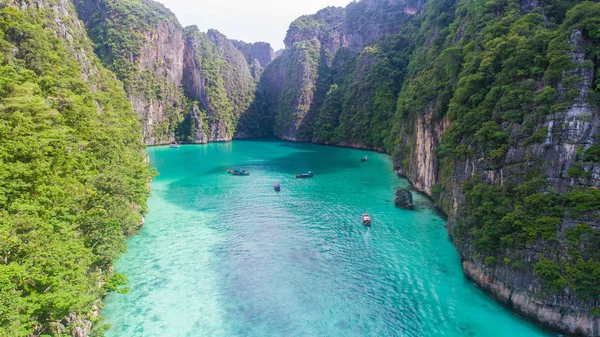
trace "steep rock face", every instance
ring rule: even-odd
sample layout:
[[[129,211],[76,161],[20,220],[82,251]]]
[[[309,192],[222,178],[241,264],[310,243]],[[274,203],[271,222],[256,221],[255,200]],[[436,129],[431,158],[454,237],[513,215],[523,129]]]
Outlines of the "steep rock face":
[[[89,77],[97,73],[97,67],[92,62],[86,50],[73,43],[75,39],[86,39],[85,30],[77,19],[72,14],[72,5],[70,1],[66,0],[60,0],[54,5],[44,0],[10,0],[5,5],[12,5],[24,10],[31,8],[38,9],[51,8],[54,12],[55,27],[56,37],[65,41],[69,42],[68,47],[71,48],[73,55],[81,67],[82,74],[85,79],[89,79]]]
[[[471,262],[463,261],[463,268],[466,275],[503,304],[511,307],[524,316],[539,322],[552,329],[559,329],[567,332],[570,334],[577,334],[587,336],[598,336],[600,333],[598,326],[599,322],[597,317],[572,311],[563,312],[559,308],[563,305],[569,305],[569,301],[562,299],[556,299],[550,303],[541,301],[538,298],[531,296],[530,290],[515,289],[512,285],[501,281],[497,276],[501,274],[505,278],[514,274],[510,271],[492,273]],[[529,278],[533,281],[533,276]]]
[[[586,336],[600,336],[599,298],[597,286],[581,286],[587,282],[598,282],[598,255],[590,252],[600,236],[596,206],[586,207],[581,204],[593,199],[599,185],[597,159],[591,154],[597,143],[599,109],[597,104],[592,104],[595,78],[594,70],[596,66],[588,51],[598,45],[580,28],[571,28],[565,23],[554,39],[551,46],[561,45],[550,55],[566,55],[564,70],[555,71],[559,83],[540,87],[538,93],[554,108],[538,107],[545,115],[527,116],[524,123],[513,121],[498,124],[490,118],[479,131],[471,131],[479,138],[477,143],[469,142],[466,136],[456,143],[458,126],[464,119],[444,115],[439,96],[423,105],[423,112],[412,115],[416,111],[403,105],[410,101],[405,94],[413,90],[421,90],[423,97],[429,95],[412,83],[427,79],[424,71],[408,81],[399,100],[398,116],[401,144],[397,161],[400,174],[409,178],[415,187],[432,197],[449,216],[448,229],[463,260],[465,274],[500,301],[525,316],[553,329]],[[487,228],[498,228],[504,236],[495,238],[485,229],[477,229],[488,221]],[[533,203],[538,198],[559,208],[536,212],[544,207]],[[483,211],[485,202],[494,204],[489,213]],[[520,207],[519,192],[528,196]],[[524,230],[519,226],[528,227],[529,234],[514,234]],[[468,25],[463,25],[458,33],[465,34]],[[551,65],[544,79],[553,76]],[[484,147],[483,132],[487,132],[488,142]],[[501,102],[504,114],[510,104]],[[502,210],[516,205],[515,212]],[[580,272],[587,273],[589,279],[583,276],[574,276]],[[483,248],[497,244],[493,251]],[[547,274],[550,269],[554,270],[552,277]],[[453,156],[446,154],[451,147]],[[498,218],[493,212],[504,214]],[[412,102],[411,107],[420,106]],[[532,214],[525,216],[519,212]]]
[[[417,118],[414,133],[414,155],[410,157],[408,169],[399,169],[399,174],[408,178],[415,188],[429,196],[432,196],[432,187],[439,182],[439,162],[435,154],[435,150],[440,144],[445,131],[449,128],[449,122],[447,119],[439,120],[433,120],[433,110]]]
[[[318,40],[321,48],[326,51],[325,55],[330,63],[337,52],[340,48],[348,46],[344,24],[346,21],[346,9],[338,7],[328,7],[313,15],[300,17],[290,25],[285,40],[286,50],[300,42],[310,40]]]
[[[580,79],[574,86],[579,93],[574,102],[565,110],[549,115],[543,123],[537,128],[547,135],[542,143],[528,146],[514,146],[509,148],[504,166],[492,170],[482,167],[476,162],[465,162],[465,171],[455,172],[456,184],[468,180],[468,175],[479,175],[492,184],[502,185],[505,180],[511,179],[521,181],[526,173],[526,168],[536,165],[546,178],[550,188],[560,192],[565,192],[574,187],[599,186],[600,182],[597,176],[591,175],[587,178],[571,177],[570,171],[579,161],[578,150],[591,147],[598,132],[599,112],[598,106],[591,106],[587,100],[588,92],[593,89],[593,70],[582,66],[585,60],[584,43],[581,30],[573,29],[568,42],[571,47],[568,55],[572,58],[574,65],[571,75]],[[539,277],[530,269],[519,271],[501,264],[493,266],[487,265],[476,257],[477,251],[473,250],[470,244],[465,242],[456,244],[464,259],[465,271],[466,275],[478,281],[498,299],[514,308],[526,316],[541,322],[549,327],[573,334],[582,334],[586,336],[600,336],[600,316],[591,312],[600,306],[600,299],[586,298],[572,289],[566,288],[557,293],[543,295],[545,288]],[[517,250],[507,253],[509,259],[522,259],[534,265],[541,260],[547,259],[552,261],[563,258],[574,258],[568,251],[568,233],[580,223],[599,229],[598,222],[593,215],[577,216],[566,214],[556,228],[556,240],[540,241],[522,250]],[[457,214],[462,202],[461,197],[453,198],[450,214]],[[587,172],[597,172],[597,164],[583,163]],[[451,225],[461,219],[454,215],[450,220]],[[460,186],[455,186],[453,191],[461,191]]]
[[[174,137],[174,128],[182,118],[189,108],[186,104],[180,86],[182,78],[183,40],[181,28],[174,24],[161,22],[153,31],[144,33],[144,41],[139,58],[139,68],[141,73],[135,81],[138,85],[131,89],[130,100],[144,123],[143,130],[145,141],[149,144],[159,144],[172,141]],[[158,92],[152,92],[156,85],[160,88]],[[146,85],[138,86],[145,81]]]
[[[254,96],[255,84],[243,54],[223,35],[216,31],[211,31],[207,34],[200,32],[197,27],[193,26],[185,28],[185,50],[183,62],[184,66],[183,85],[189,97],[200,102],[201,110],[195,112],[203,117],[202,133],[196,124],[193,131],[195,139],[206,139],[210,141],[227,141],[232,139],[239,119],[242,113],[246,111]]]
[[[360,51],[382,37],[396,34],[405,28],[408,19],[420,13],[427,1],[421,0],[365,0],[351,3],[346,9],[347,13],[346,15],[347,19],[344,25],[344,31],[346,31],[346,39],[351,50]]]
[[[383,109],[376,106],[375,98],[365,104],[364,100],[357,97],[366,93],[368,85],[360,81],[365,77],[372,79],[375,72],[387,70],[372,69],[385,67],[391,60],[386,53],[390,45],[394,48],[410,50],[409,41],[380,41],[401,31],[401,27],[417,15],[424,5],[420,2],[400,1],[377,1],[354,2],[345,8],[329,7],[313,15],[301,17],[292,23],[285,39],[286,49],[272,64],[265,69],[266,82],[277,83],[272,89],[263,85],[264,95],[256,97],[259,105],[275,111],[274,134],[283,139],[298,141],[312,141],[332,144],[355,144],[363,147],[381,149],[383,140],[364,135],[378,133],[371,126],[365,131],[356,131],[361,125],[350,123],[338,122],[336,117],[331,127],[335,129],[339,126],[340,130],[315,130],[315,121],[319,118],[321,107],[325,101],[328,92],[333,84],[343,85],[343,91],[351,91],[354,96],[346,99],[342,121],[351,120],[356,113],[371,114],[373,109]],[[384,82],[381,89],[391,100],[384,104],[394,104],[392,97],[398,91],[407,57],[392,59],[400,69],[391,72],[391,83]],[[383,121],[391,117],[392,109],[388,109],[388,117],[374,117]],[[356,71],[356,76],[349,82],[344,78]],[[242,127],[241,131],[245,134],[253,134]],[[272,79],[275,73],[281,74],[279,79]],[[375,122],[371,125],[378,127],[383,126]],[[282,85],[285,89],[281,93],[279,89]],[[271,106],[274,101],[278,107]],[[330,137],[323,137],[326,133]]]
[[[209,30],[207,34],[209,38],[217,47],[219,52],[219,56],[224,60],[219,76],[223,79],[228,99],[232,104],[234,117],[236,124],[242,112],[246,111],[254,97],[255,85],[254,80],[245,57],[226,36],[215,30]]]
[[[144,140],[149,146],[177,141],[199,143],[230,140],[236,128],[237,121],[253,99],[255,87],[263,67],[272,60],[272,49],[265,43],[249,44],[242,42],[233,42],[217,31],[212,30],[205,34],[193,28],[187,29],[184,37],[184,31],[174,15],[161,4],[150,0],[117,1],[113,0],[73,0],[90,36],[96,44],[96,52],[107,67],[115,71],[124,84],[134,108],[138,113],[143,125]]]
[[[273,61],[275,57],[274,51],[269,43],[264,42],[248,43],[241,41],[235,40],[231,41],[236,48],[241,51],[250,67],[251,72],[254,79],[257,83],[259,81],[265,67]]]
[[[578,177],[569,177],[569,170],[578,160],[578,148],[588,148],[594,145],[596,136],[600,133],[599,106],[590,103],[588,92],[593,92],[595,76],[594,67],[586,66],[585,40],[581,29],[573,29],[570,34],[568,44],[570,46],[568,54],[574,65],[569,73],[563,75],[563,79],[569,77],[577,80],[570,90],[561,84],[558,89],[558,95],[563,96],[568,95],[567,91],[575,91],[576,96],[573,104],[567,109],[549,116],[545,122],[543,128],[549,130],[543,146],[549,149],[544,153],[540,153],[545,162],[544,171],[551,181],[554,187],[562,191],[573,185],[594,186],[599,187],[600,178],[597,174],[599,168],[599,164],[587,165],[585,171],[592,174],[591,180]]]
[[[270,64],[262,75],[255,101],[250,107],[249,111],[240,122],[240,130],[237,137],[251,137],[275,134],[284,139],[292,141],[302,141],[311,140],[299,136],[298,131],[303,125],[310,109],[316,84],[318,65],[320,61],[318,40],[307,40],[295,45],[285,53]]]
[[[86,26],[91,37],[97,45],[96,52],[107,67],[115,71],[124,84],[131,101],[142,122],[144,140],[148,145],[168,143],[174,140],[176,127],[184,120],[184,115],[190,113],[190,105],[186,100],[181,89],[184,47],[182,28],[174,15],[160,4],[153,1],[145,1],[123,2],[111,0],[74,0],[79,16]]]

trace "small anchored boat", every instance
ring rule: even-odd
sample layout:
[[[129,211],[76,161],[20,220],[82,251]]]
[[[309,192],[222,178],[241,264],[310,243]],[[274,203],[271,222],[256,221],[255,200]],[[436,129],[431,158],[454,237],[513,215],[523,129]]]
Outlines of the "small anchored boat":
[[[274,186],[274,190],[278,192],[281,191],[281,187],[278,181]]]
[[[306,178],[312,178],[313,176],[313,174],[310,170],[308,173],[300,174],[294,174],[295,178],[301,178],[299,179]]]
[[[170,144],[170,148],[178,148],[181,146],[176,142],[174,142]]]
[[[368,156],[365,156],[361,158],[361,162],[367,162],[368,160]]]
[[[370,215],[365,211],[362,216],[362,221],[364,225],[368,227],[371,226],[372,221]]]
[[[248,176],[250,173],[244,170],[227,170],[226,172],[231,174],[233,175],[244,176]]]

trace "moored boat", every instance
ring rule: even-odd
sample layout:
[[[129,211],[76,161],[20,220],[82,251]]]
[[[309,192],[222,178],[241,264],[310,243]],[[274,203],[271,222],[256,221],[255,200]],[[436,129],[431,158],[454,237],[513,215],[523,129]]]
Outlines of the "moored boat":
[[[363,157],[361,158],[361,162],[367,162],[368,160],[368,156]]]
[[[308,173],[300,174],[294,174],[295,178],[312,178],[313,176],[313,174],[310,170]]]
[[[365,211],[362,216],[362,221],[365,226],[371,226],[372,221],[370,215]]]
[[[281,190],[281,187],[278,181],[274,186],[274,190],[278,192]]]
[[[181,146],[176,142],[174,142],[170,144],[170,148],[178,148]]]
[[[244,170],[232,170],[228,169],[226,172],[231,174],[234,175],[244,176],[248,176],[250,173]]]

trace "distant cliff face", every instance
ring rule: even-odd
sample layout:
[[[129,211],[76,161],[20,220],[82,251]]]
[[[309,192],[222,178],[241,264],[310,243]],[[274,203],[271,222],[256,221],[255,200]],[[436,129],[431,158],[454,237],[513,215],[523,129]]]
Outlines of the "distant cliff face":
[[[234,125],[236,125],[242,113],[246,111],[248,107],[254,98],[255,88],[254,78],[251,73],[250,66],[247,61],[243,52],[236,48],[235,44],[224,35],[215,30],[209,30],[207,34],[211,42],[217,47],[218,53],[223,59],[223,66],[221,67],[219,76],[223,79],[226,93],[229,101],[233,107],[233,115]],[[264,61],[266,65],[270,62],[266,57]]]
[[[385,67],[384,61],[379,61],[378,56],[391,45],[395,47],[408,41],[397,42],[389,40],[384,43],[378,43],[401,31],[412,18],[419,13],[423,6],[422,2],[390,1],[362,1],[350,4],[347,8],[330,7],[320,11],[316,15],[303,16],[292,23],[285,38],[286,49],[264,72],[263,81],[274,84],[270,86],[263,86],[265,94],[256,99],[270,100],[269,103],[258,101],[258,106],[266,106],[276,112],[263,114],[273,119],[274,134],[286,140],[331,142],[315,135],[314,124],[331,85],[336,81],[344,81],[342,77],[351,75],[354,70],[357,77],[352,81],[355,85],[352,90],[354,95],[362,95],[364,84],[360,82],[362,76],[371,77],[371,71],[365,67]],[[397,94],[399,83],[402,79],[403,65],[398,69],[390,69],[391,80],[394,86],[384,89]],[[361,143],[358,136],[353,139],[340,135],[338,143]],[[348,114],[364,111],[363,102],[357,102]],[[242,124],[239,129],[246,135],[252,135],[252,130],[245,130]],[[408,58],[403,54],[401,59],[392,62],[406,63]],[[334,129],[337,125],[318,125]],[[348,124],[347,128],[362,127]],[[380,143],[371,147],[381,147]]]
[[[194,138],[212,141],[227,141],[232,139],[236,126],[241,114],[247,109],[254,96],[255,84],[250,73],[249,67],[242,53],[223,35],[216,31],[212,30],[208,34],[200,32],[196,26],[185,28],[185,40],[186,50],[183,61],[184,67],[183,85],[190,99],[198,100],[203,110],[201,114],[205,116],[203,130],[196,128]]]
[[[258,82],[265,67],[272,62],[275,57],[275,54],[270,44],[264,42],[248,43],[240,41],[234,40],[231,41],[236,48],[241,51],[249,64],[252,75],[256,82]]]
[[[331,7],[324,9],[313,15],[303,16],[292,23],[285,39],[286,49],[298,42],[305,40],[315,39],[319,40],[327,51],[330,57],[334,57],[340,48],[347,48],[352,51],[358,53],[382,37],[399,33],[402,29],[406,29],[406,24],[411,17],[419,14],[424,5],[425,1],[405,0],[365,0],[351,3],[346,8],[336,7]]]
[[[96,52],[107,67],[113,70],[123,82],[143,125],[144,141],[150,145],[169,143],[175,140],[200,143],[231,140],[237,121],[253,99],[255,86],[263,68],[272,60],[270,45],[264,43],[250,44],[229,40],[217,31],[210,31],[208,35],[203,34],[203,45],[188,36],[184,39],[184,31],[174,15],[160,4],[153,1],[73,0],[90,36],[96,44]]]

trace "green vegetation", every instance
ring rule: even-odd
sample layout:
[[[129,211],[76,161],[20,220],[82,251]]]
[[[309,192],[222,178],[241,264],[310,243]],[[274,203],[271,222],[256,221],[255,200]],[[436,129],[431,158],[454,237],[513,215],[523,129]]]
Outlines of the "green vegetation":
[[[336,122],[337,126],[331,139],[335,142],[345,141],[364,144],[375,147],[383,147],[385,139],[389,136],[391,127],[390,122],[395,109],[397,96],[401,88],[412,47],[409,41],[401,36],[394,36],[362,51],[358,58],[355,70],[340,81],[344,93],[341,112]],[[326,114],[336,113],[328,111],[327,107],[321,107],[321,113]]]
[[[93,0],[74,0],[81,17],[86,21],[89,37],[95,42],[95,52],[106,67],[115,72],[124,85],[126,93],[136,101],[135,107],[143,124],[154,118],[155,126],[144,125],[144,140],[155,139],[155,143],[168,141],[176,132],[179,140],[190,141],[189,123],[182,127],[191,110],[191,102],[185,96],[180,83],[174,82],[169,73],[174,65],[175,60],[166,61],[159,57],[150,64],[148,62],[152,57],[147,48],[170,48],[166,45],[160,46],[150,39],[156,30],[163,30],[161,34],[181,34],[182,28],[173,14],[160,3],[152,1],[128,0],[107,0],[100,3]],[[157,116],[149,115],[157,108],[152,106],[158,102],[164,110],[163,117],[157,121]]]
[[[600,209],[600,191],[594,188],[586,189],[574,189],[568,193],[560,194],[548,189],[547,182],[540,178],[534,178],[523,184],[498,186],[486,184],[476,177],[473,181],[466,183],[464,189],[467,200],[464,219],[455,229],[454,237],[461,243],[469,241],[484,259],[486,263],[499,257],[513,261],[519,255],[514,255],[514,251],[523,251],[534,244],[544,242],[551,243],[544,253],[534,265],[534,271],[542,279],[547,290],[557,292],[568,286],[584,298],[600,299],[600,285],[597,281],[600,271],[600,233],[587,224],[579,224],[568,229],[564,233],[560,230],[565,212],[574,217],[586,218],[585,213]],[[560,235],[567,238],[568,255],[557,261],[550,258],[560,255],[556,248]]]
[[[182,28],[174,15],[160,3],[154,1],[132,0],[107,0],[99,3],[94,0],[73,0],[77,6],[80,18],[85,21],[90,36],[95,43],[95,51],[106,67],[114,71],[123,83],[143,123],[144,139],[148,144],[164,143],[171,140],[174,135],[178,141],[191,142],[211,137],[224,139],[231,138],[235,132],[240,115],[246,110],[254,98],[255,84],[242,53],[234,48],[228,39],[217,31],[210,32],[210,36],[199,32],[197,27]],[[195,57],[198,69],[182,63],[188,62]],[[200,83],[185,82],[196,75]],[[203,130],[196,130],[201,123]],[[194,105],[201,108],[193,111]],[[189,74],[198,71],[202,74]],[[184,54],[191,57],[185,59]]]
[[[147,196],[150,172],[145,160],[139,122],[120,84],[111,73],[103,69],[86,37],[80,35],[70,7],[65,17],[51,7],[31,7],[25,10],[1,4],[0,9],[0,336],[58,335],[60,330],[67,336],[74,327],[62,320],[70,313],[76,313],[80,319],[97,320],[91,311],[107,291],[123,291],[123,277],[111,271],[110,265],[125,249],[125,238],[140,226]],[[54,34],[62,29],[69,32],[73,38],[69,44]],[[94,326],[100,334],[103,327],[99,324]]]
[[[142,55],[143,42],[148,38],[144,35],[151,33],[158,25],[176,22],[174,15],[162,5],[156,2],[133,0],[106,0],[99,4],[103,10],[93,10],[89,15],[87,27],[90,38],[94,41],[96,53],[105,65],[116,73],[124,84],[130,94],[139,90],[144,90],[147,84],[139,80],[140,70],[137,62]],[[87,6],[98,6],[95,1],[85,0],[76,0],[80,12]]]
[[[318,40],[306,40],[296,44],[273,62],[266,68],[258,85],[255,100],[241,118],[239,124],[239,129],[244,133],[254,136],[266,136],[275,134],[281,136],[285,136],[305,127],[301,124],[308,122],[307,117],[313,95],[312,84],[319,76],[318,71],[321,60]]]
[[[232,66],[206,33],[200,32],[196,26],[185,27],[184,34],[187,43],[194,52],[195,60],[200,67],[200,73],[205,82],[203,83],[205,91],[202,96],[207,100],[203,112],[207,117],[208,123],[212,125],[220,125],[224,126],[227,137],[232,137],[236,130],[237,124],[242,111],[250,105],[254,91],[254,83],[248,74],[248,83],[241,83],[242,74],[234,74]],[[188,96],[193,97],[195,93],[189,92]]]
[[[519,252],[546,247],[532,267],[543,282],[546,291],[559,292],[568,286],[584,299],[600,299],[599,269],[600,258],[590,252],[597,243],[588,241],[590,226],[566,230],[562,229],[565,218],[594,222],[598,218],[592,213],[600,209],[600,191],[594,188],[574,188],[564,193],[555,192],[539,172],[543,158],[523,158],[530,167],[505,162],[508,149],[543,144],[551,131],[543,124],[547,115],[565,110],[576,101],[594,101],[597,95],[595,91],[582,92],[578,88],[581,82],[580,69],[594,66],[593,60],[600,52],[600,42],[598,38],[600,5],[592,2],[556,2],[550,5],[551,11],[543,13],[538,9],[523,14],[518,1],[488,2],[458,2],[453,18],[433,4],[426,9],[422,27],[439,27],[439,37],[429,45],[417,47],[408,68],[410,72],[398,99],[395,130],[404,137],[413,133],[415,120],[434,107],[433,119],[445,118],[452,123],[435,153],[441,163],[441,183],[435,187],[435,198],[445,210],[450,206],[443,201],[454,188],[458,167],[464,167],[466,160],[480,160],[484,170],[502,170],[504,177],[502,184],[492,184],[476,174],[461,186],[467,202],[461,209],[453,234],[459,245],[472,246],[478,254],[475,259],[487,264],[502,260],[516,270],[527,266]],[[580,150],[579,160],[569,168],[567,175],[572,178],[591,178],[585,162],[597,162],[597,145]],[[568,52],[575,48],[568,45],[574,29],[580,29],[585,43],[586,63],[575,64]],[[388,139],[387,146],[397,148],[396,156],[402,157],[411,155],[411,146],[403,146],[404,140],[394,135]],[[566,256],[560,248],[564,236],[570,237]],[[426,38],[427,30],[421,29],[420,41]],[[586,238],[577,245],[580,235]]]

